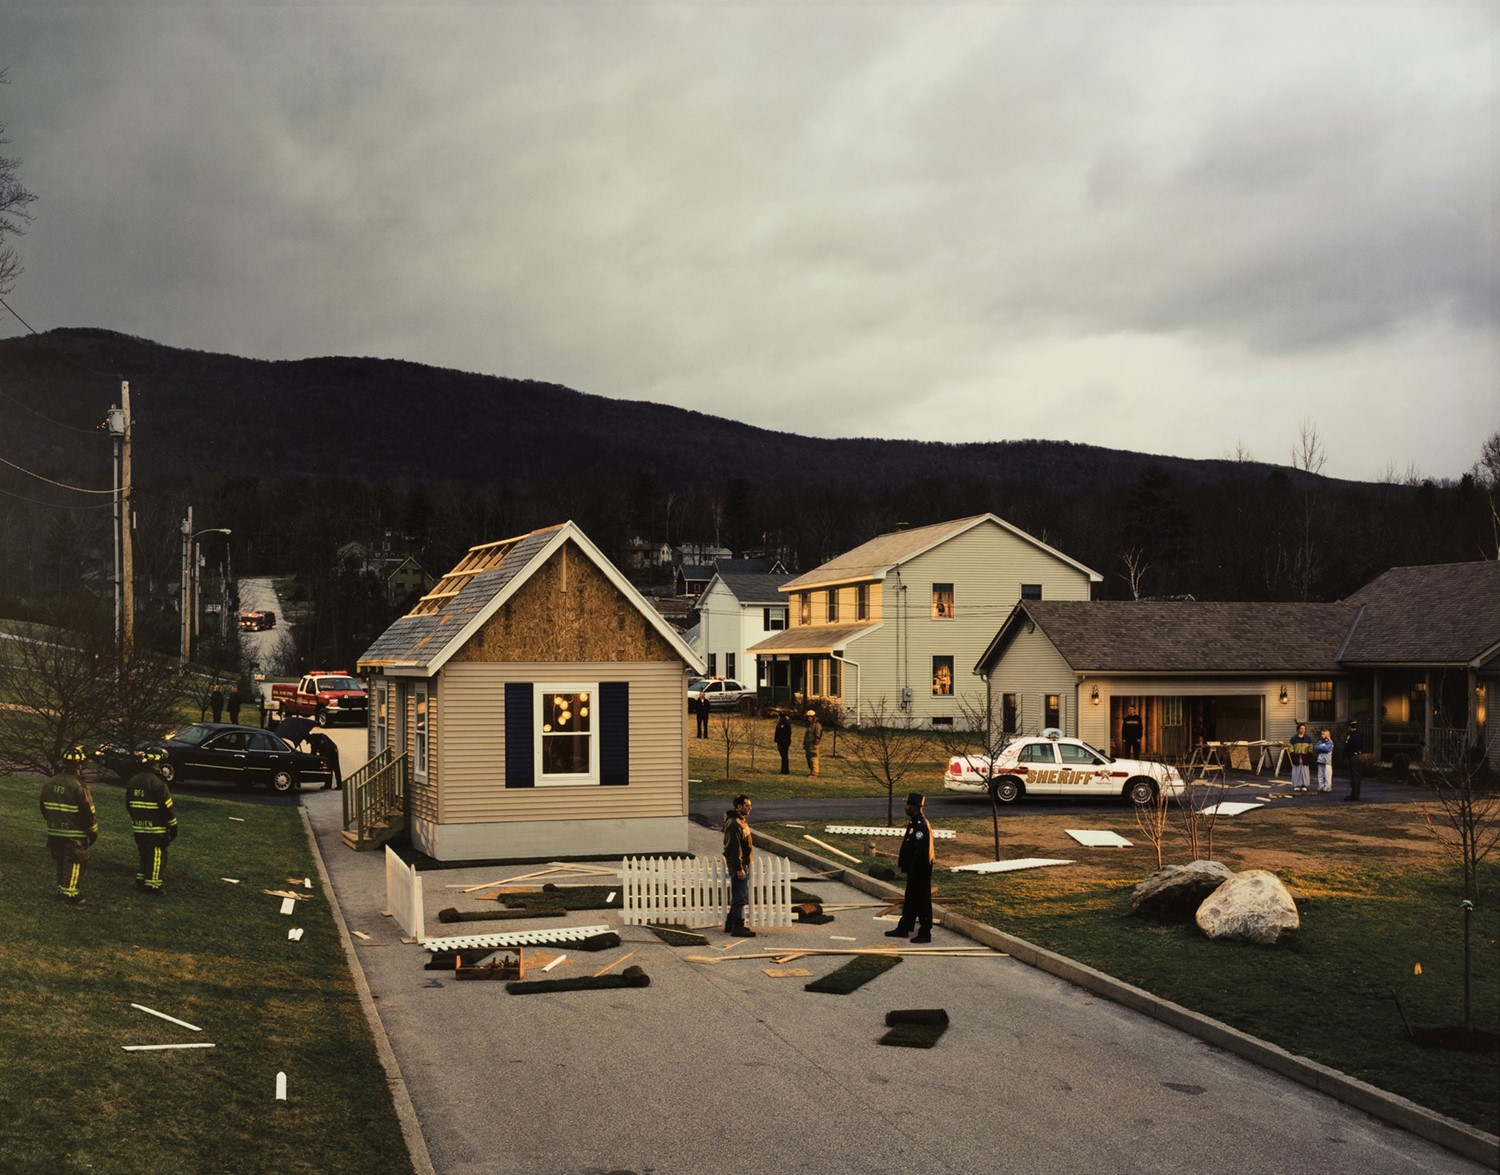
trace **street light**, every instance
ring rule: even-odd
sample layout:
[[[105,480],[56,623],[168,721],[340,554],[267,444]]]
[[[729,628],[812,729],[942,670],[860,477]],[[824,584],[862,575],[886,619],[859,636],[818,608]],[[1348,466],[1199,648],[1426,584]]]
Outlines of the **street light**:
[[[210,528],[194,531],[192,527],[192,509],[190,506],[181,527],[182,541],[181,629],[180,663],[185,666],[190,659],[192,638],[196,631],[197,595],[197,560],[193,554],[194,545],[199,537],[206,534],[221,534],[227,537],[233,532],[228,528]]]

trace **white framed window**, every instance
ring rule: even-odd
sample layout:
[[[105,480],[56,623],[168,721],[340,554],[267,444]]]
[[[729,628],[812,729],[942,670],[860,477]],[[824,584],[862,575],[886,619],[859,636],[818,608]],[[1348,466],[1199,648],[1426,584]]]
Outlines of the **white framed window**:
[[[414,713],[412,735],[413,768],[414,776],[418,779],[425,780],[428,772],[428,731],[429,687],[425,682],[414,685]]]
[[[389,686],[384,680],[375,685],[375,753],[384,750],[389,744]]]
[[[536,775],[536,786],[596,785],[600,782],[599,751],[594,712],[597,683],[561,682],[538,684],[534,693],[534,727]]]
[[[763,608],[763,631],[780,631],[787,629],[788,619],[788,608],[771,606]]]
[[[955,598],[954,585],[950,583],[933,583],[932,588],[932,619],[954,619]]]

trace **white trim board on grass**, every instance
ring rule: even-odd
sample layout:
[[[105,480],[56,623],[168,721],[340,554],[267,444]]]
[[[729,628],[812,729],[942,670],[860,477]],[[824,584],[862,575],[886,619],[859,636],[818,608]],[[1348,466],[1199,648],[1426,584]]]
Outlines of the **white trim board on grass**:
[[[1089,830],[1067,829],[1065,833],[1086,847],[1133,847],[1132,842],[1115,832],[1106,830]]]
[[[837,825],[825,827],[825,834],[869,836],[903,836],[905,831],[904,827],[884,826],[864,826]],[[956,836],[953,830],[933,828],[932,833],[933,839],[952,839]]]
[[[1238,802],[1223,801],[1203,808],[1200,815],[1221,816],[1235,816],[1248,811],[1264,809],[1265,804],[1261,802]]]
[[[1077,863],[1071,860],[1030,858],[1005,861],[985,862],[952,867],[953,872],[966,871],[980,873],[993,873],[1059,865],[1069,865]]]

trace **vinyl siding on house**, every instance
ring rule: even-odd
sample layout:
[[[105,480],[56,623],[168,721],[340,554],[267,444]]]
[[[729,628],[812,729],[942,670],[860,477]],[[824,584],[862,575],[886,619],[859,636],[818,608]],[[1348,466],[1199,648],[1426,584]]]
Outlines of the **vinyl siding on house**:
[[[441,757],[438,770],[443,782],[436,812],[426,818],[445,824],[508,823],[590,820],[623,820],[684,816],[687,801],[686,754],[682,665],[676,661],[639,663],[543,663],[450,662],[439,675],[438,733],[435,742]],[[508,682],[565,682],[623,681],[629,683],[629,784],[622,786],[582,785],[509,788],[505,787],[504,693]]]
[[[1081,725],[1080,718],[1090,722],[1092,716],[1080,715],[1078,703],[1079,693],[1076,675],[1049,640],[1038,630],[1027,632],[1023,630],[1017,634],[1002,661],[1002,671],[996,673],[990,680],[990,701],[997,730],[1002,716],[1002,696],[1006,693],[1018,694],[1017,732],[1023,735],[1038,735],[1044,727],[1045,696],[1050,693],[1058,693],[1061,703],[1061,728],[1065,735],[1082,738],[1099,746],[1105,745],[1090,737],[1087,727]]]

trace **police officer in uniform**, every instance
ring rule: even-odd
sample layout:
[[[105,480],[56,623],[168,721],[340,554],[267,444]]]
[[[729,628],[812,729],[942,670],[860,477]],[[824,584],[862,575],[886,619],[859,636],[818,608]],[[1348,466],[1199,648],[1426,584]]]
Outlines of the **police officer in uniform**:
[[[886,932],[886,937],[907,937],[915,927],[917,932],[911,943],[931,943],[932,911],[931,887],[935,854],[931,827],[923,812],[924,796],[914,791],[907,798],[905,809],[908,820],[899,853],[898,864],[907,876],[902,912],[896,928]]]
[[[125,801],[138,849],[139,866],[136,876],[136,888],[154,895],[160,895],[162,891],[167,847],[177,836],[178,824],[169,787],[157,768],[166,756],[160,749],[148,748],[137,753],[144,768],[130,778],[125,787]]]
[[[79,888],[90,848],[97,841],[98,829],[95,808],[89,788],[80,778],[88,756],[80,745],[64,752],[61,770],[44,784],[38,804],[47,824],[48,847],[56,864],[58,891],[62,900],[74,906],[85,903]]]

